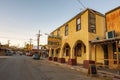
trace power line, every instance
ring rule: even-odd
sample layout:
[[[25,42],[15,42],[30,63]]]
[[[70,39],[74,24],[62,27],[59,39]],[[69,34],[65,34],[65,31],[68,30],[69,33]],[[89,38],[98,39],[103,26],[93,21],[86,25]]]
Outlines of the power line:
[[[82,7],[86,9],[85,5],[79,0],[77,0]]]
[[[85,5],[79,0],[77,0],[80,4],[82,7],[86,9]],[[95,12],[90,9],[89,10],[95,14]]]

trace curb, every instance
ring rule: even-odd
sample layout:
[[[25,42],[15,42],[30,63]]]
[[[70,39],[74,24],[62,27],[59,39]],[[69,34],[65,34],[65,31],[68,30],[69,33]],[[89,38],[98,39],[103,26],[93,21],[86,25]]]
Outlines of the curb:
[[[88,69],[86,69],[80,66],[72,66],[65,63],[61,63],[47,60],[47,61],[52,63],[55,64],[59,65],[63,67],[68,67],[73,70],[79,71],[83,73],[88,74]],[[102,77],[105,77],[112,78],[112,80],[120,80],[120,75],[112,73],[106,71],[98,70],[98,75]]]
[[[87,73],[88,70],[79,66],[80,68],[77,68],[78,66],[74,66],[66,64],[67,63],[61,63],[52,61],[46,60],[49,62],[59,65],[63,67],[68,67],[73,70],[79,71],[85,73]]]

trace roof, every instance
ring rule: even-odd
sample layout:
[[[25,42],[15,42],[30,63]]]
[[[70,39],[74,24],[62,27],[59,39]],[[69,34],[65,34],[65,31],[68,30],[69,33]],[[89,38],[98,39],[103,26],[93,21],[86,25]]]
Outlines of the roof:
[[[74,19],[78,16],[83,14],[84,13],[89,10],[90,11],[95,14],[105,17],[105,15],[92,9],[88,8],[86,8],[86,9],[76,15],[68,21],[66,22],[62,25],[53,31],[51,33],[55,31],[68,23]]]
[[[120,9],[120,6],[117,7],[111,10],[104,14],[106,14],[106,15],[116,10]]]
[[[112,43],[120,40],[120,37],[114,37],[116,38],[104,39],[100,40],[96,40],[88,41],[92,44],[101,44],[99,43],[103,44]]]

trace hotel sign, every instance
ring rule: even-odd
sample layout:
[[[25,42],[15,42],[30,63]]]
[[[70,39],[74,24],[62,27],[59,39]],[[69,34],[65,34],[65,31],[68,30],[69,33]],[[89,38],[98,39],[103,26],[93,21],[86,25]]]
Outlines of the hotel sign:
[[[61,44],[61,38],[59,37],[54,37],[48,36],[48,47],[51,48],[59,48]]]

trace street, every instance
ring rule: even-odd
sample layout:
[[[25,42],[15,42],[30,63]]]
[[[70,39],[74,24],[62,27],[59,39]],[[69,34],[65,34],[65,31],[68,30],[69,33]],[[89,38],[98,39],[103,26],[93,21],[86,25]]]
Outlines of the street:
[[[69,69],[66,67],[62,67],[58,65],[52,63],[46,60],[34,60],[30,57],[22,55],[23,56],[17,55],[13,55],[15,56],[9,56],[2,58],[0,56],[0,80],[100,80],[100,79],[92,77],[89,77],[85,74],[78,71],[72,70],[73,69]]]

